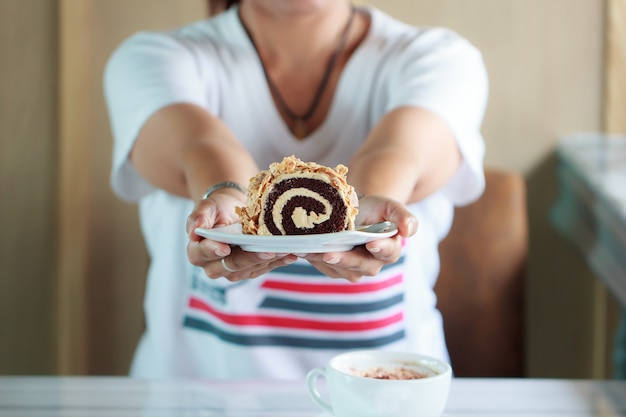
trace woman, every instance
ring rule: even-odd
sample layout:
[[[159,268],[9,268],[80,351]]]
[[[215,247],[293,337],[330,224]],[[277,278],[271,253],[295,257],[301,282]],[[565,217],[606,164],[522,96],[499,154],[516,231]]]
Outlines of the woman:
[[[237,2],[214,2],[216,16],[170,31],[137,34],[122,44],[110,59],[105,73],[105,90],[115,141],[111,186],[122,199],[139,202],[142,228],[151,259],[145,302],[147,328],[134,359],[131,375],[146,377],[196,376],[215,378],[260,377],[295,380],[339,351],[360,348],[403,349],[448,358],[433,289],[439,269],[437,247],[450,228],[454,206],[474,201],[484,190],[482,167],[484,147],[480,129],[487,98],[487,79],[480,53],[462,38],[449,30],[412,28],[373,8],[352,6],[348,0],[244,0]],[[193,230],[238,222],[233,207],[246,205],[246,196],[240,189],[260,170],[290,154],[328,166],[344,163],[349,166],[348,181],[361,194],[358,223],[390,220],[398,224],[399,236],[375,241],[346,252],[320,254],[252,253],[195,235]]]

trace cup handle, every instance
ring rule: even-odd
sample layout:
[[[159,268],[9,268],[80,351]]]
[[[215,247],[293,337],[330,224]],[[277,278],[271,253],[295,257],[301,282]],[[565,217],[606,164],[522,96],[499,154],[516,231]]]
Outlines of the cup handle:
[[[326,377],[326,367],[317,367],[310,370],[307,375],[306,379],[306,383],[309,393],[311,397],[317,405],[328,413],[334,415],[333,409],[330,404],[323,399],[317,388],[317,381],[320,376]]]

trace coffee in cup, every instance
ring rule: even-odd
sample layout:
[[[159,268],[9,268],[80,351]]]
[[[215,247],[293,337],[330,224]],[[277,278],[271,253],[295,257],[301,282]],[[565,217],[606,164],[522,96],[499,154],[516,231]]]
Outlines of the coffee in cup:
[[[431,357],[412,353],[380,350],[364,350],[344,353],[333,357],[326,366],[314,368],[308,373],[306,381],[309,392],[312,398],[321,409],[336,417],[437,417],[441,415],[447,400],[452,372],[450,366],[444,361]],[[326,382],[328,401],[318,391],[318,381],[319,377],[324,377]]]

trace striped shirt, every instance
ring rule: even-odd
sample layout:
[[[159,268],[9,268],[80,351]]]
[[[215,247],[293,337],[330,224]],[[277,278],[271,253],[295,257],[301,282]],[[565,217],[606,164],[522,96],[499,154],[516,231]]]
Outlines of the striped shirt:
[[[364,277],[359,283],[352,283],[342,279],[330,279],[306,262],[302,261],[275,270],[260,279],[240,282],[226,286],[218,285],[204,275],[202,269],[194,276],[184,319],[184,326],[210,334],[223,341],[237,345],[254,346],[279,346],[296,348],[333,349],[375,348],[384,346],[402,339],[405,335],[403,315],[404,292],[403,286],[404,256],[398,262],[384,267],[376,277]],[[236,298],[247,298],[251,295],[252,302],[238,303]]]

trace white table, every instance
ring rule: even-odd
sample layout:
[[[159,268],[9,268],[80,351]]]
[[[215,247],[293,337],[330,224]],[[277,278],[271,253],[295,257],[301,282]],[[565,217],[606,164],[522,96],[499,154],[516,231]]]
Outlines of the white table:
[[[262,381],[143,380],[117,377],[0,377],[0,416],[22,417],[29,416],[105,417],[116,416],[239,417],[314,417],[323,415],[308,397],[303,381],[284,382]],[[545,379],[470,379],[458,378],[453,381],[445,416],[457,417],[508,417],[541,417],[626,416],[626,381],[553,380]]]

